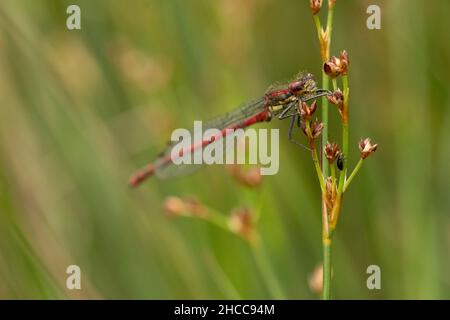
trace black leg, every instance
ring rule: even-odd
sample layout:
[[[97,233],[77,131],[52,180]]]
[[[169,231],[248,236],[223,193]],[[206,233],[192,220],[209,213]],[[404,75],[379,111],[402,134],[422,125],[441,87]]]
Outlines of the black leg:
[[[330,91],[326,90],[318,90],[319,93],[315,95],[312,97],[305,99],[307,100],[303,100],[301,101],[305,102],[316,99],[320,97],[330,95],[331,93]]]
[[[300,117],[298,114],[292,117],[291,116],[291,121],[289,126],[288,137],[289,141],[301,147],[307,149],[305,150],[311,151],[311,149],[299,142],[293,139],[293,131],[294,125],[297,121],[297,123],[300,128],[301,121]]]
[[[292,109],[292,107],[296,104],[294,103],[290,103],[281,113],[278,118],[281,120],[282,119],[284,119],[292,116],[294,114],[291,114],[287,115],[288,111]]]

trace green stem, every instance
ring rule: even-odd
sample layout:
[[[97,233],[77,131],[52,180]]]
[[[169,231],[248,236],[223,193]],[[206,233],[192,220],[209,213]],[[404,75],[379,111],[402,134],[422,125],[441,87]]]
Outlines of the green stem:
[[[328,140],[328,100],[325,96],[322,99],[322,118],[321,120],[324,125],[322,133],[322,146],[325,146]],[[323,177],[327,177],[328,175],[328,163],[326,157],[322,157],[322,167]],[[323,72],[322,73],[322,87],[324,90],[328,90],[329,86],[329,80],[327,75]]]
[[[349,177],[346,181],[344,185],[343,193],[344,192],[345,194],[346,189],[347,189],[351,182],[358,172],[360,168],[361,168],[364,161],[361,157],[353,171]]]
[[[260,241],[251,247],[252,252],[258,269],[261,274],[266,286],[272,295],[274,299],[281,300],[285,300],[286,296],[270,264],[265,251],[262,243]]]
[[[286,296],[280,284],[277,279],[265,252],[264,248],[260,240],[255,242],[246,241],[249,245],[255,259],[255,262],[268,289],[275,299],[286,299]],[[196,216],[190,212],[186,212],[181,216],[191,218],[198,218],[206,221],[216,226],[229,232],[232,232],[228,225],[228,221],[225,216],[214,210],[210,208],[207,208],[207,216]]]
[[[327,21],[327,29],[329,38],[329,42],[328,43],[330,48],[332,32],[333,19],[333,15],[334,9],[333,11],[334,6],[328,8]]]
[[[313,18],[316,28],[317,35],[320,40],[321,27],[321,25],[320,18],[317,16],[319,15],[314,15]]]
[[[342,115],[342,144],[343,158],[344,166],[342,171],[341,171],[338,189],[338,196],[341,196],[344,190],[345,177],[346,177],[348,165],[347,166],[348,160],[349,137],[348,112],[348,98],[349,94],[348,81],[348,77],[349,76],[345,75],[342,77],[343,81],[344,99]]]
[[[320,185],[320,187],[323,195],[326,192],[324,179],[320,166],[316,148],[314,147],[316,146],[312,146],[312,156],[316,171]]]
[[[331,268],[331,248],[332,240],[329,238],[327,238],[323,240],[323,293],[322,291],[323,297],[322,295],[323,300],[329,300],[331,297],[331,273],[332,275]]]
[[[328,224],[328,215],[326,211],[326,207],[323,208],[325,215],[323,218],[324,230],[326,231],[323,240],[323,300],[330,300],[331,286],[331,242],[332,240]],[[324,96],[322,99],[322,123],[325,125],[322,133],[322,146],[325,146],[328,140],[328,99]],[[328,7],[327,23],[328,43],[326,53],[324,59],[329,59],[332,30],[333,16],[333,7]],[[322,88],[328,91],[329,85],[329,78],[322,69]],[[323,177],[328,177],[328,163],[326,157],[322,157],[322,167]],[[322,192],[322,206],[326,205],[324,199],[326,193]],[[333,83],[334,87],[337,84]],[[321,62],[325,64],[325,61]]]

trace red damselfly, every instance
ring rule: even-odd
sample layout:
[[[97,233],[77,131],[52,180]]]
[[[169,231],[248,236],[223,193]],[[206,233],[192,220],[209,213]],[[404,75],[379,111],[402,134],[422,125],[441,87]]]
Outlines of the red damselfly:
[[[227,134],[237,129],[244,129],[254,124],[271,120],[275,115],[280,119],[291,119],[288,136],[290,141],[299,144],[292,137],[292,131],[296,122],[299,126],[301,122],[300,114],[297,107],[300,102],[314,99],[331,93],[328,90],[318,89],[313,74],[307,74],[305,75],[300,75],[292,82],[269,89],[262,97],[254,100],[222,116],[212,120],[203,125],[204,129],[214,128],[219,129],[218,133],[206,139],[202,139],[195,141],[181,150],[177,154],[179,158],[188,153],[193,153],[221,139],[225,138]],[[175,165],[172,153],[175,143],[170,143],[164,152],[153,162],[131,176],[129,183],[133,187],[138,185],[143,181],[155,173],[161,177],[173,177],[187,172],[196,167],[195,165]],[[171,168],[171,173],[167,174]]]

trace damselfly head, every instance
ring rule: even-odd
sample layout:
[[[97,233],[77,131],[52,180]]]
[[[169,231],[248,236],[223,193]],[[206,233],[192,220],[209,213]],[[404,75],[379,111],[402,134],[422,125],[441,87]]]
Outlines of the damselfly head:
[[[316,91],[317,87],[316,83],[312,74],[308,73],[309,74],[302,75],[298,77],[295,81],[289,84],[289,91],[296,95],[312,93]]]

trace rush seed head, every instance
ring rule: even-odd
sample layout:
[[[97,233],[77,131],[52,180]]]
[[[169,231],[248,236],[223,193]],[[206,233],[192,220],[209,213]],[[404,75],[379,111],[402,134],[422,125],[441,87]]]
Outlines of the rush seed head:
[[[178,216],[186,212],[186,207],[184,201],[180,198],[173,196],[166,198],[164,205],[164,209],[167,215],[170,216]]]
[[[316,110],[317,109],[317,105],[316,100],[310,105],[309,105],[305,102],[302,101],[299,107],[299,111],[302,119],[305,121],[309,121]]]
[[[315,15],[320,11],[322,4],[323,1],[321,0],[310,0],[310,7],[312,11],[312,14]]]
[[[339,146],[335,143],[333,143],[327,142],[325,146],[325,151],[324,149],[325,155],[330,165],[334,163],[335,159],[336,160],[340,153]]]
[[[261,171],[259,167],[253,167],[243,171],[243,167],[240,165],[234,164],[236,165],[230,165],[228,170],[237,183],[250,188],[257,188],[261,185],[263,180],[263,176],[261,175]]]
[[[362,159],[365,159],[377,150],[378,144],[372,144],[370,137],[365,139],[361,139],[359,143],[360,155]]]
[[[309,129],[309,130],[304,121],[303,123],[302,121],[301,128],[303,132],[308,138],[310,141],[311,142],[316,139],[320,136],[324,127],[323,123],[321,123],[317,120],[313,122],[310,122]]]
[[[341,116],[342,117],[343,116],[344,104],[344,95],[340,89],[335,90],[332,94],[327,96],[328,101],[332,104],[337,106],[338,109]]]
[[[250,241],[254,240],[254,223],[251,211],[247,208],[234,209],[228,221],[228,224],[231,231],[237,234]]]
[[[339,58],[335,56],[331,57],[329,60],[324,63],[323,69],[326,74],[331,78],[335,78],[339,76],[340,75],[347,75],[348,71],[349,61],[348,54],[345,50],[343,51],[342,51]]]

